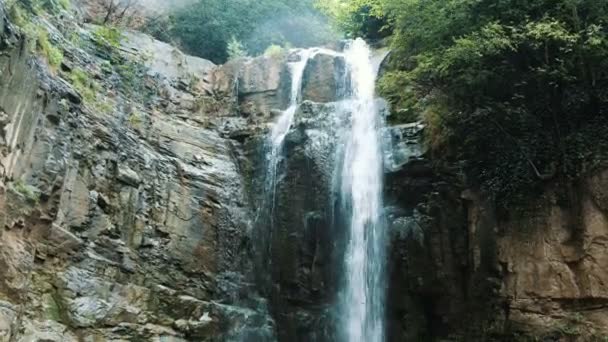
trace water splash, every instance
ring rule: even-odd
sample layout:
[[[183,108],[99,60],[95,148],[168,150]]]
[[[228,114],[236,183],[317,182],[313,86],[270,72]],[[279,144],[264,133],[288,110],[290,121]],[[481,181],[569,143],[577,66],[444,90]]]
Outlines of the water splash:
[[[383,162],[380,132],[383,122],[378,112],[375,96],[375,83],[377,71],[371,59],[371,52],[364,40],[358,39],[349,44],[344,54],[350,78],[351,99],[345,103],[352,114],[350,130],[347,134],[343,162],[341,166],[341,193],[343,213],[349,224],[348,240],[345,258],[345,281],[339,311],[342,321],[340,332],[343,341],[354,342],[384,342],[384,322],[385,283],[384,279],[385,249],[385,232],[382,222],[382,202]]]

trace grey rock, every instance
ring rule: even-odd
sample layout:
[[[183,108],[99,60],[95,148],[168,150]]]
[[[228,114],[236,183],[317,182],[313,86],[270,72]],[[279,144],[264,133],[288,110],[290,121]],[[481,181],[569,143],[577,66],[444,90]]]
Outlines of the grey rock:
[[[122,182],[128,185],[130,185],[136,187],[141,183],[141,180],[139,176],[136,172],[129,168],[125,166],[120,166],[118,169],[117,179]]]
[[[344,57],[330,53],[320,52],[310,59],[305,69],[302,82],[302,99],[320,103],[335,102],[344,98],[346,94],[348,81]]]

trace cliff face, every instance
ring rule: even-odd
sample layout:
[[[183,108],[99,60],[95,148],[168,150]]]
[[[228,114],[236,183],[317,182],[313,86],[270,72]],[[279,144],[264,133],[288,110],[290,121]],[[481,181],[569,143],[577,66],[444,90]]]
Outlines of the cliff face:
[[[268,125],[289,102],[290,74],[286,63],[297,58],[297,54],[240,60],[219,67],[138,33],[125,32],[118,47],[108,43],[96,26],[79,26],[68,13],[51,21],[35,19],[50,31],[50,40],[63,51],[64,61],[55,69],[31,53],[20,30],[11,24],[0,5],[0,155],[3,176],[0,193],[0,341],[274,341],[332,341],[332,308],[340,280],[335,271],[342,260],[344,238],[332,210],[336,122],[344,119],[335,102],[343,96],[344,61],[338,56],[319,52],[304,70],[303,101],[296,113],[295,122],[287,137],[273,206],[264,198]],[[566,202],[555,185],[548,185],[545,195],[517,212],[497,214],[492,204],[473,191],[460,188],[458,178],[436,171],[420,143],[422,125],[390,126],[384,133],[386,152],[386,216],[391,230],[388,329],[391,341],[417,341],[439,339],[481,341],[535,337],[592,341],[608,336],[605,245],[608,240],[608,173],[599,173],[573,188]]]
[[[2,162],[4,178],[1,194],[0,286],[0,339],[60,341],[85,340],[225,340],[236,339],[265,340],[274,338],[273,324],[265,304],[247,278],[252,269],[246,253],[251,214],[239,171],[237,141],[231,139],[226,126],[234,118],[234,127],[244,123],[238,115],[227,116],[210,108],[221,101],[211,87],[213,63],[181,54],[178,50],[140,34],[128,33],[116,49],[94,39],[96,28],[71,26],[65,30],[79,33],[78,46],[66,40],[62,32],[51,27],[51,40],[64,51],[65,58],[58,70],[50,70],[44,61],[30,55],[19,32],[1,11],[0,107],[2,114]]]
[[[459,188],[457,178],[433,172],[428,162],[423,159],[409,164],[395,174],[389,175],[389,198],[401,208],[412,208],[410,219],[403,222],[392,219],[395,237],[390,261],[392,274],[389,293],[392,340],[414,340],[444,338],[477,341],[527,341],[531,339],[551,341],[602,341],[608,336],[606,290],[606,272],[605,241],[608,230],[606,211],[607,176],[605,171],[590,176],[565,192],[560,184],[549,184],[539,198],[507,212],[497,211],[492,202],[473,191]],[[423,193],[424,197],[406,195]]]

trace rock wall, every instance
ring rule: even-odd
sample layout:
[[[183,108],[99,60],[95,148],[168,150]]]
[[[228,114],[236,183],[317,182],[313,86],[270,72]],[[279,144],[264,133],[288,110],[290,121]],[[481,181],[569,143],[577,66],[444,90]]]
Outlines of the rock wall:
[[[252,217],[238,163],[238,142],[226,134],[224,122],[240,123],[239,114],[212,110],[221,100],[208,85],[213,63],[181,54],[178,50],[134,32],[125,35],[121,47],[114,49],[94,39],[95,27],[66,29],[80,34],[80,45],[70,44],[61,32],[50,25],[52,42],[63,50],[65,59],[58,70],[51,70],[43,59],[30,55],[19,29],[9,23],[2,10],[0,77],[3,182],[0,194],[0,335],[2,340],[89,341],[137,340],[168,341],[274,340],[274,323],[268,314],[266,301],[258,296],[254,284],[248,280],[253,270],[247,246]],[[78,69],[97,94],[90,99],[73,80]],[[127,89],[123,66],[132,66],[137,88]],[[230,98],[221,106],[230,110]],[[119,59],[117,67],[110,64]]]
[[[509,211],[497,210],[492,202],[474,191],[457,186],[461,182],[449,170],[439,173],[430,160],[423,158],[408,162],[396,171],[389,174],[387,180],[389,202],[394,206],[389,216],[394,236],[391,260],[391,277],[389,295],[390,341],[447,339],[457,341],[604,341],[608,335],[605,269],[608,263],[605,257],[604,245],[608,227],[605,191],[608,187],[606,171],[591,176],[571,187],[548,183],[546,190],[536,198]]]

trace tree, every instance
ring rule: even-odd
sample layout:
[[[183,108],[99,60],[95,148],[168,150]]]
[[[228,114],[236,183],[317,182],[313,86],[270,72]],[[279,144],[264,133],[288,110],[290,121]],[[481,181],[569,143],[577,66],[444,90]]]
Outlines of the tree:
[[[502,204],[517,202],[522,196],[535,194],[548,179],[568,183],[608,162],[608,2],[573,0],[380,0],[372,2],[392,31],[390,66],[380,83],[380,90],[392,103],[394,112],[402,115],[400,120],[425,119],[429,126],[427,130],[437,155],[458,161],[471,186],[479,187],[495,197]],[[360,7],[361,0],[345,1],[352,11]]]
[[[200,0],[176,10],[167,18],[161,21],[157,19],[148,25],[156,37],[175,40],[187,52],[222,64],[228,59],[228,44],[233,37],[242,43],[244,48],[253,55],[262,54],[269,45],[302,47],[321,45],[338,38],[330,28],[325,17],[316,11],[311,0],[298,1],[292,0]]]
[[[138,0],[100,0],[100,4],[102,8],[103,12],[103,17],[102,24],[106,25],[109,24],[119,24],[123,22],[125,18],[131,17],[136,15],[139,11],[139,4]]]
[[[245,57],[248,55],[247,52],[241,42],[240,42],[233,36],[229,42],[227,47],[228,59],[232,60]]]

